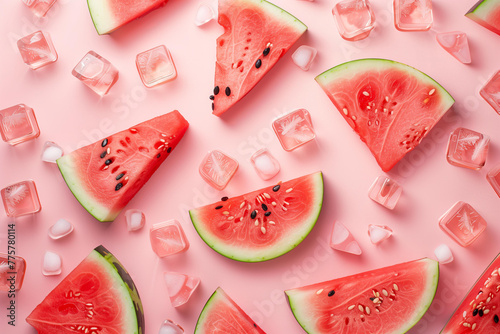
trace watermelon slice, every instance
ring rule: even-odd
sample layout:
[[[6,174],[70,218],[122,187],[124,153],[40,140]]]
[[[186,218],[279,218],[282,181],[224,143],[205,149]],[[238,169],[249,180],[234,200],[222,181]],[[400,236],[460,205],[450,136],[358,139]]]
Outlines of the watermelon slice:
[[[295,318],[308,334],[329,334],[333,333],[344,334],[359,333],[382,334],[399,334],[404,333],[414,326],[427,310],[432,302],[437,288],[439,273],[438,262],[428,259],[423,259],[392,266],[299,288],[285,291]]]
[[[65,334],[82,333],[95,334],[102,333],[141,334],[145,332],[143,308],[137,289],[131,277],[118,260],[103,246],[99,246],[92,251],[73,271],[64,278],[31,313],[25,320],[41,334]]]
[[[212,108],[215,115],[219,116],[225,112],[248,93],[277,62],[299,38],[308,29],[301,21],[282,9],[264,0],[219,0],[219,11],[218,22],[224,29],[224,34],[217,39],[217,57],[215,73],[215,84]]]
[[[431,78],[419,71],[407,65],[393,61],[382,59],[362,59],[345,63],[332,68],[316,77],[317,81],[348,123],[366,144],[382,169],[388,171],[409,152],[415,148],[453,104],[454,100],[446,90]]]
[[[225,198],[219,202],[196,209],[190,210],[191,219],[199,235],[210,247],[220,254],[232,259],[245,262],[256,262],[265,261],[280,256],[296,247],[309,233],[315,225],[321,210],[323,198],[323,180],[321,172],[317,172],[229,199]]]
[[[128,23],[166,4],[167,0],[91,0],[87,0],[89,11],[95,27],[99,35],[110,33]]]
[[[147,181],[176,146],[186,131],[189,124],[177,110],[136,125],[131,128],[115,134],[93,144],[81,148],[57,160],[60,171],[72,193],[87,211],[100,221],[113,221],[126,205]]]
[[[480,0],[467,12],[465,16],[471,19],[477,23],[499,35],[500,35],[500,0]]]
[[[500,297],[498,293],[500,285],[500,253],[490,264],[482,274],[462,302],[458,307],[444,328],[441,332],[443,334],[463,334],[467,333],[482,334],[493,334],[500,333],[500,309],[498,308],[500,304]]]
[[[219,286],[212,295],[205,305],[200,315],[195,329],[194,334],[213,334],[220,333],[243,334],[266,334]]]

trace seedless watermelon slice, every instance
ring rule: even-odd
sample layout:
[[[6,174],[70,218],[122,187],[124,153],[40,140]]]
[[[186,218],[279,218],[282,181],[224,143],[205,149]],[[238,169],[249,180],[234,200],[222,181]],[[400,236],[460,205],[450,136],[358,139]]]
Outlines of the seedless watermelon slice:
[[[465,16],[471,19],[486,28],[490,30],[499,35],[500,35],[500,0],[479,0],[469,11]]]
[[[76,333],[99,334],[103,333],[124,334],[143,334],[145,329],[143,309],[137,289],[130,275],[117,259],[103,246],[99,246],[92,251],[75,269],[62,280],[32,312],[25,320],[41,334],[72,334]]]
[[[454,100],[448,92],[434,80],[425,74],[407,65],[390,60],[380,59],[362,59],[345,63],[332,68],[316,77],[316,80],[323,89],[347,122],[366,144],[382,169],[388,171],[409,152],[415,148],[453,104]]]
[[[58,167],[68,186],[81,205],[99,221],[113,221],[120,212],[147,181],[176,146],[183,136],[187,129],[189,124],[178,111],[174,111],[152,119],[110,136],[93,144],[81,148],[57,160]]]
[[[213,114],[220,116],[247,94],[277,62],[299,38],[308,29],[301,21],[282,9],[264,0],[219,0],[219,14],[218,21],[220,25],[224,27],[224,34],[217,39],[217,56],[215,74],[215,85],[213,99]]]
[[[148,13],[153,10],[166,4],[167,0],[87,0],[89,11],[95,27],[99,35],[110,33],[128,23]]]
[[[429,259],[424,259],[416,261],[409,262],[303,287],[285,291],[295,318],[308,334],[350,334],[355,333],[386,334],[399,334],[404,333],[414,326],[430,306],[436,292],[439,275],[439,267],[437,262]]]
[[[219,333],[244,334],[266,334],[223,290],[219,287],[212,295],[204,307],[199,317],[194,334],[215,334]]]
[[[229,258],[240,261],[249,262],[265,261],[279,256],[295,248],[309,233],[315,225],[321,210],[323,198],[323,180],[321,171],[242,195],[228,199],[190,211],[191,219],[199,235],[215,251]]]

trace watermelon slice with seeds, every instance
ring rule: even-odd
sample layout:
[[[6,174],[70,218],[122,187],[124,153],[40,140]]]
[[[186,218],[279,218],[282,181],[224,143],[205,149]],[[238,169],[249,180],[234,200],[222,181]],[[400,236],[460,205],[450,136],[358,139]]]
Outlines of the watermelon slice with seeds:
[[[500,0],[480,0],[467,12],[465,16],[471,19],[482,26],[486,28],[499,35],[500,35]]]
[[[224,34],[217,39],[217,56],[215,74],[215,88],[211,97],[212,101],[213,114],[220,116],[245,96],[282,57],[308,28],[302,22],[284,10],[265,0],[219,0],[219,11],[218,22],[224,29]]]
[[[81,205],[99,221],[113,221],[127,204],[149,179],[161,164],[171,153],[183,136],[187,129],[189,124],[177,110],[136,125],[128,129],[107,137],[93,144],[81,148],[57,160],[58,167],[66,183]]]
[[[409,152],[417,146],[453,104],[454,100],[446,90],[429,76],[410,66],[394,61],[383,59],[361,59],[338,65],[317,76],[316,80],[323,89],[347,122],[366,144],[384,172],[388,171]]]

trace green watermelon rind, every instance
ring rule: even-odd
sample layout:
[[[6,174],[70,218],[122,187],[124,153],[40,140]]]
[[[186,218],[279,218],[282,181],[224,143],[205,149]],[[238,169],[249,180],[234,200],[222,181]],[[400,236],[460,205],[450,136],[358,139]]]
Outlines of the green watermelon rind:
[[[487,19],[488,15],[493,11],[500,8],[500,0],[479,0],[465,15],[465,16],[479,24],[484,27],[492,31],[497,34],[500,34],[500,30],[492,25]]]
[[[111,31],[106,31],[105,29],[101,29],[100,25],[95,17],[97,12],[101,13],[99,15],[103,15],[102,13],[106,13],[109,11],[103,7],[106,6],[107,2],[103,1],[87,0],[87,3],[89,10],[90,15],[94,26],[98,34],[101,35],[109,33]],[[110,17],[106,17],[108,18],[100,18],[99,21],[112,21],[114,20]],[[104,6],[100,9],[93,6],[99,5]]]
[[[189,211],[191,220],[198,234],[208,246],[218,253],[230,259],[242,262],[261,262],[271,260],[287,253],[295,248],[307,237],[314,227],[319,217],[322,208],[324,191],[323,175],[321,171],[307,176],[315,177],[316,189],[315,194],[318,200],[313,206],[317,209],[312,211],[310,215],[301,225],[303,228],[299,233],[297,232],[298,237],[291,243],[285,243],[286,245],[280,248],[272,246],[270,250],[263,251],[261,256],[249,256],[244,249],[241,253],[237,253],[231,248],[226,251],[220,241],[210,238],[209,233],[205,233],[202,229],[203,225],[200,221],[196,214],[196,209]]]
[[[398,334],[405,333],[411,329],[425,314],[433,302],[437,290],[439,278],[439,262],[426,258],[419,260],[420,261],[425,261],[429,263],[428,269],[429,283],[428,287],[422,297],[422,304],[420,305],[418,313],[411,319],[407,321],[397,330],[392,333],[383,333],[386,334]],[[295,318],[307,334],[316,334],[311,325],[305,324],[306,320],[311,320],[310,317],[302,317],[299,311],[301,307],[304,308],[302,304],[297,306],[293,299],[294,289],[290,290],[286,290],[285,293],[290,307]]]

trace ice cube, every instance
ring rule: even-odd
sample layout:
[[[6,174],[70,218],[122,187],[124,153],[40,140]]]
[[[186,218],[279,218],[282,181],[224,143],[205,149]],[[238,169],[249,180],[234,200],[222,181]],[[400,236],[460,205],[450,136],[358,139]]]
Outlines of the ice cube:
[[[236,172],[239,165],[237,161],[219,150],[212,150],[206,155],[202,161],[199,168],[199,172],[201,176],[208,184],[216,189],[221,190],[225,188]]]
[[[264,180],[268,180],[278,174],[280,170],[280,165],[278,161],[272,155],[267,148],[263,148],[252,155],[251,162],[255,169],[258,175]]]
[[[396,182],[389,178],[385,176],[379,176],[372,185],[369,190],[369,197],[374,201],[391,210],[394,209],[402,193],[402,188]]]
[[[396,29],[403,31],[427,31],[432,27],[433,21],[432,0],[394,0],[393,4],[394,10],[394,20]]]
[[[4,291],[7,292],[13,290],[20,290],[22,286],[25,275],[26,267],[26,263],[25,259],[19,256],[9,255],[4,253],[0,253],[0,291]]]
[[[27,180],[10,185],[0,191],[6,213],[8,217],[16,217],[36,213],[40,211],[41,207],[35,183],[31,180]]]
[[[370,224],[369,227],[368,232],[370,239],[373,244],[377,245],[391,237],[393,233],[392,229],[391,229],[387,226],[378,225],[374,225]]]
[[[207,23],[216,17],[215,11],[214,10],[210,4],[205,3],[201,3],[198,8],[196,14],[194,22],[196,26],[201,26]]]
[[[95,92],[101,96],[103,96],[108,93],[109,89],[115,84],[118,79],[118,71],[110,62],[93,51],[89,51],[72,70],[72,74]]]
[[[60,256],[56,253],[50,251],[46,251],[43,258],[42,271],[43,275],[47,276],[58,275],[62,272],[62,260]]]
[[[440,244],[434,251],[434,253],[436,257],[440,264],[446,264],[452,262],[454,258],[452,253],[449,247],[445,244]]]
[[[136,231],[144,227],[145,223],[145,216],[143,212],[139,210],[134,209],[130,209],[125,212],[125,214],[128,230],[129,231]]]
[[[491,77],[484,87],[480,90],[480,94],[491,106],[499,115],[500,113],[500,69]]]
[[[163,44],[159,46],[138,54],[136,58],[136,64],[139,74],[144,85],[149,88],[174,80],[177,76],[177,71],[170,52]]]
[[[68,235],[72,232],[74,228],[72,224],[68,221],[64,219],[59,219],[56,223],[49,228],[48,235],[54,240],[62,238]]]
[[[467,36],[465,33],[458,31],[452,31],[454,32],[439,33],[435,36],[440,46],[462,63],[467,64],[471,63],[471,58],[469,46]]]
[[[33,109],[23,104],[20,104],[6,109],[0,110],[0,134],[3,140],[11,145],[16,145],[38,137],[40,135],[40,131],[38,125]]]
[[[41,157],[42,161],[43,161],[51,163],[56,163],[56,160],[63,156],[63,149],[55,143],[50,141],[47,141],[44,145]]]
[[[300,45],[292,55],[292,59],[295,64],[302,69],[302,70],[307,71],[309,70],[317,54],[317,50],[314,48],[309,46],[303,45],[301,47]]]
[[[349,41],[356,41],[368,37],[375,24],[375,16],[370,4],[369,0],[345,0],[337,3],[332,10],[339,32],[342,38]]]
[[[298,109],[274,120],[272,126],[284,150],[291,151],[311,141],[316,137],[309,112],[304,109]]]
[[[477,170],[481,169],[485,164],[485,163],[489,148],[489,137],[472,130],[464,128],[458,128],[451,133],[447,149],[447,160],[450,164],[461,167]]]
[[[500,164],[498,164],[492,168],[488,173],[486,177],[488,181],[492,187],[499,197],[500,197]]]
[[[336,221],[333,223],[333,227],[330,240],[330,244],[331,248],[356,255],[361,255],[362,253],[361,249],[359,245],[350,232],[342,223]]]
[[[159,334],[182,334],[184,333],[184,329],[179,325],[170,320],[165,320],[162,324],[159,331]]]
[[[175,220],[171,220],[166,222],[153,225],[150,230],[150,240],[153,251],[160,257],[164,257],[184,252],[189,248],[189,243],[179,222]]]
[[[49,34],[41,31],[37,31],[32,34],[22,38],[17,41],[17,45],[23,60],[31,69],[37,69],[57,61],[58,57],[57,53],[53,45]]]
[[[172,306],[174,307],[178,307],[186,303],[189,299],[198,286],[200,282],[199,278],[187,275],[174,272],[165,272],[164,277],[167,287]]]
[[[49,10],[54,4],[57,0],[22,0],[27,7],[38,17],[44,17]]]
[[[464,247],[468,246],[476,240],[479,236],[487,227],[487,223],[473,207],[467,203],[459,201],[446,212],[439,220],[439,225],[443,231],[444,231],[457,242]]]

